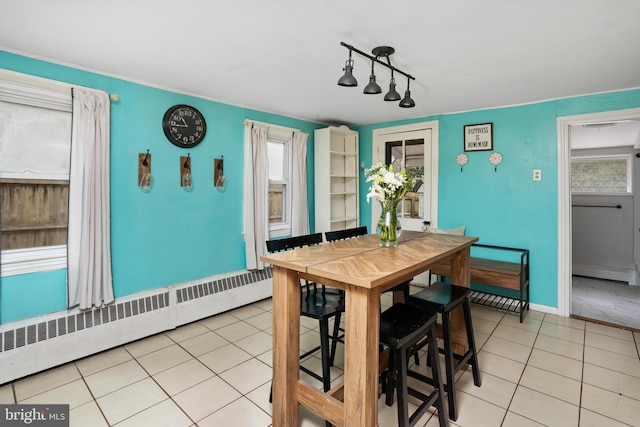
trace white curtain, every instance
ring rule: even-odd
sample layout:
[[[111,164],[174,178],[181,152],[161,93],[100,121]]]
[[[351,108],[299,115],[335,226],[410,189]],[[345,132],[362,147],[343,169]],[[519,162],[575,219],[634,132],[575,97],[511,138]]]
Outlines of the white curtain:
[[[299,131],[293,132],[292,149],[293,154],[292,171],[292,180],[291,184],[292,196],[292,235],[297,236],[309,233],[308,207],[307,190],[307,166],[306,162],[307,146],[307,134]]]
[[[245,241],[247,270],[264,269],[264,263],[258,258],[266,253],[266,241],[268,237],[268,156],[267,137],[268,127],[250,122],[246,122],[245,127],[244,156],[244,188],[243,225]]]
[[[82,310],[114,301],[112,281],[110,243],[110,178],[109,174],[110,160],[110,101],[107,93],[80,88],[73,88],[73,108],[69,198],[68,259],[68,307],[79,306]]]

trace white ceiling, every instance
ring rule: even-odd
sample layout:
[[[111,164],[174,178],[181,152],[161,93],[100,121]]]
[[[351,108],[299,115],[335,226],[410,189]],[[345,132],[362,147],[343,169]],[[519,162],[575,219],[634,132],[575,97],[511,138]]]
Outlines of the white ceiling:
[[[0,17],[0,49],[32,56],[221,102],[324,123],[366,124],[524,103],[571,96],[640,87],[640,0],[439,0],[333,0],[315,1],[293,0],[56,0],[3,1]],[[370,61],[356,55],[354,74],[360,83],[356,89],[336,86],[349,52],[339,42],[343,41],[366,52],[381,44],[395,47],[392,64],[417,78],[410,90],[417,107],[407,110],[382,100],[383,95],[365,95],[361,92],[368,80]],[[389,77],[388,69],[375,68],[384,93]],[[396,74],[399,92],[404,93],[406,81]]]
[[[617,122],[601,123],[593,123],[581,125],[572,125],[570,130],[571,146],[572,149],[606,148],[615,147],[626,147],[633,146],[640,149],[640,118],[637,120],[633,120]]]

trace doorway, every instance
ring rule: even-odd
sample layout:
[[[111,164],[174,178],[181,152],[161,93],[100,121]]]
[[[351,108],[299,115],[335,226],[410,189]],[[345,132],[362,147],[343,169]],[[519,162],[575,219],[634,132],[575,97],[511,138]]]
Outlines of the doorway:
[[[437,223],[438,176],[438,121],[427,122],[373,130],[372,159],[373,163],[393,164],[395,169],[407,168],[416,171],[417,182],[412,191],[407,192],[405,198],[398,208],[398,217],[403,230],[424,231],[427,224],[436,227]],[[371,203],[371,229],[375,231],[381,211],[379,203]],[[428,272],[414,278],[413,283],[426,285],[428,281]]]
[[[437,225],[438,161],[438,121],[427,122],[373,130],[372,163],[394,164],[394,167],[414,168],[419,171],[417,184],[409,199],[405,198],[405,202],[399,205],[400,212],[399,216],[402,228],[407,230],[424,231],[424,221],[430,222],[433,227]],[[372,202],[371,228],[375,231],[380,213],[380,205]]]
[[[572,243],[573,239],[572,232],[573,227],[572,208],[571,175],[571,127],[597,123],[617,122],[628,120],[640,120],[640,109],[623,110],[572,116],[562,117],[557,118],[558,144],[558,230],[558,314],[567,317],[574,314],[572,308],[573,292],[573,252]],[[639,227],[636,222],[633,229],[635,234]],[[636,242],[636,260],[639,253]]]

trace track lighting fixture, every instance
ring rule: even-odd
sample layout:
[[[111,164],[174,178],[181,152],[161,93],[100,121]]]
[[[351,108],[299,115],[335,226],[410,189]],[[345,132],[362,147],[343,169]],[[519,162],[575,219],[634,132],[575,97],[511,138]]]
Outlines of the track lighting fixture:
[[[395,79],[393,75],[393,68],[391,71],[391,78],[389,86],[389,91],[385,95],[384,100],[387,101],[397,101],[401,99],[401,95],[396,91],[396,88]]]
[[[382,92],[382,90],[380,86],[376,83],[376,77],[374,73],[374,64],[375,64],[374,60],[372,60],[371,65],[371,74],[370,76],[368,85],[364,88],[363,93],[366,94],[378,94]]]
[[[399,104],[400,107],[405,108],[410,108],[415,107],[415,103],[413,99],[412,99],[410,95],[410,91],[409,87],[410,79],[408,79],[407,84],[407,90],[405,91],[405,95],[404,97]]]
[[[394,47],[386,46],[381,46],[375,47],[372,51],[372,55],[367,54],[343,42],[339,43],[349,50],[349,58],[346,62],[343,71],[345,71],[344,75],[338,80],[338,85],[342,86],[351,87],[357,86],[357,81],[353,75],[353,67],[352,52],[355,52],[367,58],[371,59],[371,74],[369,78],[369,82],[362,92],[365,94],[377,94],[382,93],[381,87],[377,84],[374,70],[375,62],[391,70],[391,78],[389,86],[389,90],[384,97],[384,101],[396,101],[400,100],[399,106],[403,108],[410,108],[415,106],[415,101],[411,98],[409,84],[411,80],[415,80],[414,77],[406,73],[391,65],[390,57],[395,51]],[[404,98],[401,100],[401,96],[396,90],[396,85],[394,75],[394,71],[407,77],[407,87]],[[379,59],[386,58],[386,63]]]
[[[357,86],[357,81],[352,74],[353,66],[352,54],[352,50],[350,48],[349,53],[349,59],[346,61],[344,69],[345,73],[338,81],[338,85],[348,87],[353,87]]]

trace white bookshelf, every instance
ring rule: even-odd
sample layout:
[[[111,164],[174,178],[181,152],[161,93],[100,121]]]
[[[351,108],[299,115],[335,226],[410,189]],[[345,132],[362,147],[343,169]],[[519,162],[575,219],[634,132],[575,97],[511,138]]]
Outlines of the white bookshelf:
[[[344,126],[330,127],[316,130],[314,139],[315,149],[315,232],[323,232],[357,227],[359,223],[358,172],[358,133]]]

